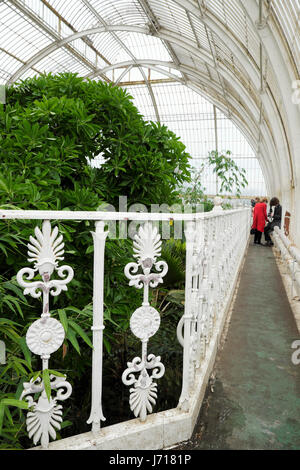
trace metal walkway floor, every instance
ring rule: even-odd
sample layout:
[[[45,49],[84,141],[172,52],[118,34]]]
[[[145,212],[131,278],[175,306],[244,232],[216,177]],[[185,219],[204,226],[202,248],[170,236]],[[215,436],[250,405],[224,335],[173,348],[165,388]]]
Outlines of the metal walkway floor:
[[[179,449],[300,449],[300,366],[292,363],[291,356],[294,350],[290,348],[293,341],[300,338],[272,250],[263,246],[250,245],[241,276],[240,283],[224,347],[220,352],[214,369],[215,381],[212,387],[208,387],[193,438]]]

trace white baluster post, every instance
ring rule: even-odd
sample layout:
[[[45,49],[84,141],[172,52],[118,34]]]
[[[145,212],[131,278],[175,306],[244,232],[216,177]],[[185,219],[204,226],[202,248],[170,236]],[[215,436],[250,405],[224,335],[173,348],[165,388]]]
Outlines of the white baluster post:
[[[186,268],[185,291],[185,308],[183,317],[184,333],[183,367],[182,384],[182,390],[178,405],[181,410],[188,411],[189,407],[189,384],[190,382],[189,377],[191,354],[190,355],[191,347],[191,332],[192,310],[192,280],[193,274],[192,270],[193,266],[193,248],[195,236],[194,223],[189,221],[185,230],[186,244]]]
[[[95,223],[96,231],[92,233],[94,244],[94,260],[93,283],[93,324],[92,328],[93,334],[92,374],[92,400],[90,417],[87,422],[88,424],[92,424],[92,431],[97,433],[100,429],[100,422],[105,420],[102,409],[102,382],[103,344],[103,332],[104,328],[103,315],[103,296],[104,274],[104,256],[106,239],[109,232],[104,230],[104,221],[98,221]]]

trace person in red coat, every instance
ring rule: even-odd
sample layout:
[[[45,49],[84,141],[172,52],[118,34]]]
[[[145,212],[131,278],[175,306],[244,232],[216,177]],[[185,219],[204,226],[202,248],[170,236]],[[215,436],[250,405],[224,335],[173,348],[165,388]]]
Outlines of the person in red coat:
[[[262,245],[261,244],[261,240],[262,234],[264,231],[266,221],[268,221],[267,216],[267,204],[264,202],[257,202],[254,208],[253,213],[253,220],[252,229],[255,229],[254,244]]]

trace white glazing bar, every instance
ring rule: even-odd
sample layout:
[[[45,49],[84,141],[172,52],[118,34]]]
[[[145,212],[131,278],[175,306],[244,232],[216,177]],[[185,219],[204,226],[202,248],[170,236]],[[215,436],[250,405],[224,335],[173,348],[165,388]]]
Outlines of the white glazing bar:
[[[96,224],[96,231],[92,232],[94,244],[94,261],[93,284],[93,324],[92,328],[93,334],[92,372],[92,399],[90,416],[87,422],[88,424],[92,424],[92,431],[97,433],[100,429],[100,422],[105,420],[102,409],[102,378],[103,348],[103,332],[104,328],[103,315],[103,295],[104,273],[104,255],[106,238],[109,232],[104,230],[104,222],[99,220]]]

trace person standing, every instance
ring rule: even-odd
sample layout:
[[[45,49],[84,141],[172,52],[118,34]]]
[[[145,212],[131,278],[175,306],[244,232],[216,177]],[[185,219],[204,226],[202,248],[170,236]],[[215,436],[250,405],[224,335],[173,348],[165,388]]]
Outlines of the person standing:
[[[267,218],[267,206],[265,202],[261,202],[259,198],[259,200],[256,204],[253,211],[253,220],[252,229],[255,229],[254,244],[262,245],[261,244],[262,233],[264,232],[265,224],[268,219]]]
[[[256,200],[255,199],[251,199],[251,213],[253,217],[253,211],[256,204]]]
[[[270,202],[270,206],[271,210],[274,206],[274,211],[273,216],[271,221],[269,221],[264,230],[265,242],[265,246],[269,247],[274,245],[274,244],[271,239],[270,235],[273,230],[274,232],[274,227],[277,226],[281,229],[282,211],[282,207],[278,198],[274,197],[273,197]]]

